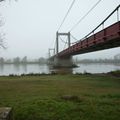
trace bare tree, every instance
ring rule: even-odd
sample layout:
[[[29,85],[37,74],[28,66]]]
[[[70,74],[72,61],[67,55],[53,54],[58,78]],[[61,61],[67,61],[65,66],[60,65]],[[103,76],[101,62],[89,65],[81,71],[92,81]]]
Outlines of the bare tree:
[[[5,42],[4,44],[5,34],[4,33],[0,33],[0,48],[6,49]]]
[[[0,32],[0,48],[4,48],[5,49],[6,48],[4,43],[5,35],[5,34]],[[1,16],[0,17],[0,27],[3,26],[4,22],[3,24],[3,20]],[[5,0],[0,0],[0,2],[7,1]],[[9,1],[10,1],[11,0],[9,0]],[[15,0],[15,1],[16,1],[17,0]]]
[[[0,0],[0,2],[1,2],[6,0]],[[16,1],[18,0],[14,0]],[[9,0],[9,1],[10,1],[11,0]]]
[[[5,49],[6,48],[4,42],[5,37],[5,33],[4,33],[0,31],[0,48],[4,48]],[[4,24],[2,16],[0,14],[0,26],[1,28]]]
[[[4,1],[6,0],[0,0],[0,2]]]
[[[5,34],[4,33],[0,33],[0,48],[5,48],[4,44],[3,40],[4,42],[4,36]],[[1,16],[0,17],[0,27],[3,26],[3,20]],[[0,2],[4,1],[6,0],[0,0]]]

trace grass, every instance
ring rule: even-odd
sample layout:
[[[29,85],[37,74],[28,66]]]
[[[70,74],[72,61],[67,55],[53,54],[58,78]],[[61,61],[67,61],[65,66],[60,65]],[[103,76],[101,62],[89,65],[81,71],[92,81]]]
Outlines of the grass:
[[[9,106],[9,107],[13,107],[14,119],[17,120],[114,120],[118,120],[120,117],[120,78],[118,77],[111,76],[105,75],[45,75],[41,76],[22,76],[0,77],[0,107]],[[70,98],[64,99],[65,96],[71,96]]]

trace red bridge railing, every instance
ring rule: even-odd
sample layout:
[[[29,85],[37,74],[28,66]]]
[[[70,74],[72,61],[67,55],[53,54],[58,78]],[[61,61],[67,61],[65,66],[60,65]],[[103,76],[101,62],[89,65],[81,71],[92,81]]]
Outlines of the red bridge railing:
[[[59,57],[72,56],[72,55],[81,54],[87,52],[95,51],[98,49],[95,47],[99,47],[100,46],[99,50],[105,49],[106,48],[119,47],[120,45],[120,27],[119,14],[118,9],[119,11],[120,4],[105,20],[101,23],[91,32],[87,35],[81,40],[77,42],[77,43],[62,51],[58,54]],[[94,32],[102,25],[104,28],[104,24],[117,10],[117,22],[102,30],[96,33]],[[105,47],[102,47],[103,46]]]

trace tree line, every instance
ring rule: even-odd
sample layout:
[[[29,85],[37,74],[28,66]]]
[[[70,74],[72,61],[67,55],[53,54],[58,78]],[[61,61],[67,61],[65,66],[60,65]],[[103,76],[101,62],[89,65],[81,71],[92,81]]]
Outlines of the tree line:
[[[78,60],[74,62],[77,63],[87,63],[85,64],[89,63],[87,64],[92,63],[107,63],[105,64],[110,63],[112,63],[117,64],[115,63],[120,63],[120,59],[81,59],[83,60]]]
[[[0,57],[0,64],[43,64],[47,63],[47,60],[45,58],[41,57],[37,59],[28,59],[27,56],[22,57],[24,58],[16,57],[12,59],[6,59],[2,57]]]
[[[103,59],[85,59],[79,60],[75,60],[75,63],[87,63],[85,64],[90,63],[107,63],[105,64],[110,63],[112,63],[117,64],[115,63],[120,63],[120,54],[118,54],[114,56],[114,58],[109,59],[111,58],[107,59],[109,58]]]

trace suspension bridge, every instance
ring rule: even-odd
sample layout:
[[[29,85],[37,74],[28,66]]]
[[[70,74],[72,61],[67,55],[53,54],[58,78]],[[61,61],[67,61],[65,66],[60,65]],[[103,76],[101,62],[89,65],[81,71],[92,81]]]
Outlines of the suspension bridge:
[[[120,46],[120,24],[119,13],[120,5],[118,5],[99,25],[93,30],[83,38],[79,40],[72,45],[71,44],[71,34],[70,32],[66,33],[61,33],[57,31],[56,34],[56,47],[52,49],[50,49],[49,50],[49,63],[53,65],[54,66],[66,67],[70,67],[73,66],[72,57],[72,56],[80,54],[83,54],[100,50],[108,49]],[[60,36],[67,36],[68,40],[67,44],[68,46],[67,48],[59,52],[59,40]],[[105,28],[104,26],[105,22],[114,14],[116,14],[116,21],[107,27]],[[51,50],[54,51],[54,55],[50,56],[50,54]],[[102,29],[100,31],[96,32],[100,26]]]

